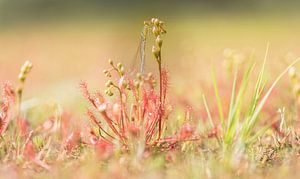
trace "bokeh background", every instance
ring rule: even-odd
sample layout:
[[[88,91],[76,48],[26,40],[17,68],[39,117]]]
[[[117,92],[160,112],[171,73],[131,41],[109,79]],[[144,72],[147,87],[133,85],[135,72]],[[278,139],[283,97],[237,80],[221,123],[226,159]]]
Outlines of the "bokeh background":
[[[73,108],[79,105],[76,101],[81,98],[78,88],[78,83],[83,80],[91,84],[92,88],[103,89],[104,78],[101,71],[107,67],[107,59],[124,62],[125,67],[132,69],[139,68],[139,60],[137,54],[140,42],[140,35],[144,20],[157,17],[166,22],[167,34],[164,38],[163,54],[164,62],[170,70],[171,78],[171,89],[177,93],[184,94],[191,88],[197,91],[197,86],[209,78],[211,66],[222,66],[223,60],[223,49],[230,48],[248,54],[252,52],[259,61],[263,58],[268,41],[270,44],[269,69],[275,71],[288,63],[284,59],[287,55],[296,56],[300,54],[300,1],[294,0],[201,0],[197,1],[187,0],[153,0],[149,1],[135,0],[81,0],[0,0],[0,81],[9,80],[17,85],[17,73],[25,60],[31,60],[35,66],[26,84],[26,97],[34,96],[43,100],[55,100],[69,108]],[[155,70],[155,62],[149,53],[146,59],[146,71]]]

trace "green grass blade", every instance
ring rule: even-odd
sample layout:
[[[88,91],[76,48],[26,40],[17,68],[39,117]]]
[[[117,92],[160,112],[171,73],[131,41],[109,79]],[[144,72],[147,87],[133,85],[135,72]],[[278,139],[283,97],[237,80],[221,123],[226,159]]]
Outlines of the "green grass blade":
[[[224,114],[223,111],[221,98],[220,97],[218,88],[216,79],[214,70],[212,73],[213,85],[216,98],[218,110],[221,123],[223,131],[224,130],[225,130]]]
[[[259,114],[267,100],[273,90],[281,78],[287,73],[290,68],[300,61],[300,58],[297,58],[294,62],[287,67],[275,80],[269,89],[264,96],[261,101],[258,105],[253,114],[249,120],[249,124],[246,126],[248,130],[247,133],[250,133],[253,128],[253,127],[257,121],[258,117]]]
[[[242,105],[243,99],[245,95],[245,92],[247,88],[249,81],[250,74],[251,74],[254,68],[254,65],[252,65],[246,72],[244,76],[243,75],[242,83],[240,86],[240,88],[234,103],[232,111],[230,108],[231,113],[228,120],[228,127],[225,136],[225,143],[226,143],[230,144],[233,140],[234,136],[237,131],[237,129],[236,127],[238,123]]]
[[[210,111],[208,107],[206,99],[204,93],[202,96],[204,105],[207,113],[209,122],[210,122],[211,128],[214,128],[215,126],[212,119]]]

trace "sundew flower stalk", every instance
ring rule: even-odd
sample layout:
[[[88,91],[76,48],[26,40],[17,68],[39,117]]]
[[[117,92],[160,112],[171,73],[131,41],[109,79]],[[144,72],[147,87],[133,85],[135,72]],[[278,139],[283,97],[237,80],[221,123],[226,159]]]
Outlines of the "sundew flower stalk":
[[[157,95],[155,88],[156,84],[155,76],[151,73],[145,74],[138,73],[134,76],[130,75],[125,69],[122,63],[115,64],[112,59],[108,61],[110,68],[104,70],[103,74],[110,79],[105,84],[106,88],[105,93],[108,97],[114,97],[115,101],[113,102],[108,102],[102,94],[98,92],[91,94],[89,91],[86,83],[81,83],[80,87],[86,99],[91,103],[94,110],[90,109],[88,110],[87,115],[98,131],[92,130],[93,136],[93,140],[95,140],[95,134],[100,139],[112,144],[116,141],[127,148],[133,140],[145,142],[146,146],[152,145],[152,144],[156,145],[161,138],[163,132],[164,124],[168,117],[171,108],[166,105],[166,97],[168,82],[168,73],[162,66],[161,52],[162,42],[161,36],[166,33],[163,27],[163,22],[155,18],[153,18],[149,21],[144,22],[144,30],[148,32],[152,32],[155,37],[155,44],[153,47],[153,53],[158,65],[159,77],[159,91]],[[95,113],[99,113],[104,123],[99,119]]]
[[[163,42],[162,37],[162,35],[166,33],[166,32],[163,27],[163,22],[156,18],[152,18],[150,22],[145,22],[145,26],[151,29],[153,34],[155,37],[155,41],[156,45],[153,45],[152,50],[152,52],[156,60],[158,65],[159,75],[159,97],[160,103],[158,120],[159,124],[159,131],[158,138],[159,140],[161,136],[162,124],[162,119],[161,119],[163,112],[164,109],[162,108],[164,103],[163,90],[164,86],[163,81],[162,62],[161,51]]]

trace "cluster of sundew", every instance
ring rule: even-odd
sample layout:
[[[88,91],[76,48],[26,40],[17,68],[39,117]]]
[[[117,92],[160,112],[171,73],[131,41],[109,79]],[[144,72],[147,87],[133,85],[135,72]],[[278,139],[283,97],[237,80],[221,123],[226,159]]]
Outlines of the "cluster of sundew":
[[[128,80],[125,77],[125,69],[122,63],[117,63],[117,65],[115,65],[113,61],[110,58],[108,61],[111,67],[111,68],[103,70],[104,75],[109,78],[113,77],[112,76],[112,73],[113,71],[117,73],[120,79],[118,83],[119,84],[114,83],[110,78],[105,84],[106,88],[105,90],[105,94],[109,95],[108,96],[114,96],[113,89],[117,89],[120,93],[123,89],[130,90],[131,90]],[[136,76],[137,77],[133,80],[133,84],[136,89],[139,89],[142,84],[146,83],[150,85],[150,88],[154,88],[156,84],[156,81],[153,74],[151,73],[146,74],[148,75],[142,75],[141,73],[137,73]]]
[[[298,76],[297,75],[295,67],[291,67],[293,68],[290,68],[288,74],[289,72],[289,76],[292,82],[292,89],[297,101],[297,104],[300,104],[300,80]]]

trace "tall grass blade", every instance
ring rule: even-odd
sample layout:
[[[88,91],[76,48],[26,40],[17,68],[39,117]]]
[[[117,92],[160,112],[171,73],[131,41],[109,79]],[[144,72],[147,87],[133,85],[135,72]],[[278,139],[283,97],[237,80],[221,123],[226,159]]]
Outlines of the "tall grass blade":
[[[225,130],[224,114],[223,111],[221,98],[220,97],[218,88],[216,79],[214,70],[212,73],[213,85],[216,98],[218,110],[221,123],[223,131],[224,130]]]

